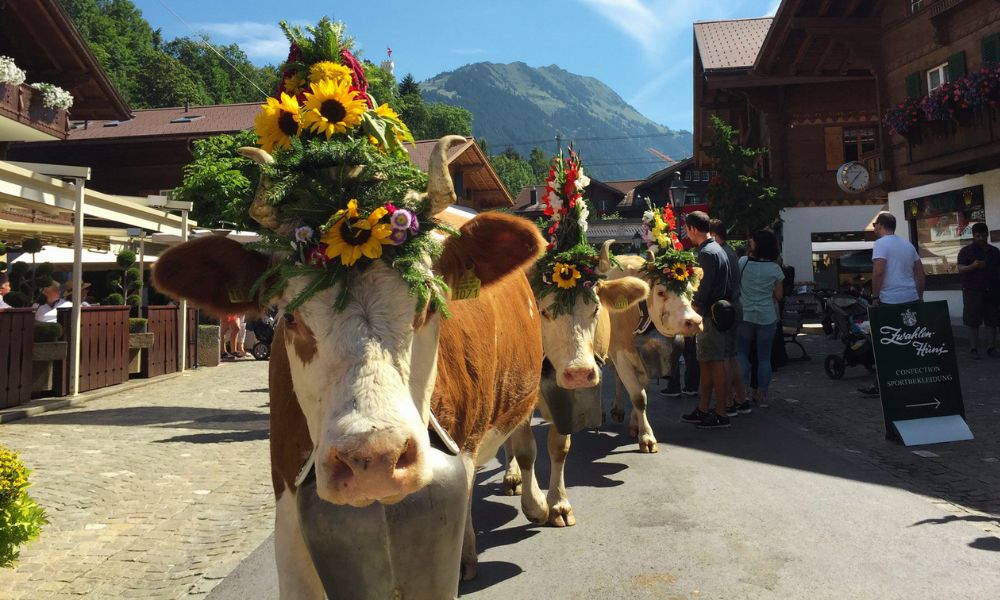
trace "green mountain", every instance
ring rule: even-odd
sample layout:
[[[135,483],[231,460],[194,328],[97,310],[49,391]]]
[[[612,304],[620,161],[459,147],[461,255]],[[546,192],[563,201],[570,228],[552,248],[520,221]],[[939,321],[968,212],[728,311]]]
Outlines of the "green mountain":
[[[563,148],[572,141],[591,174],[604,181],[644,178],[667,165],[647,149],[652,148],[676,160],[691,156],[692,134],[686,131],[675,131],[651,121],[639,113],[599,80],[570,73],[554,65],[534,69],[521,62],[506,64],[483,62],[471,64],[436,76],[419,84],[425,102],[440,102],[465,108],[473,113],[473,134],[478,138],[485,138],[490,153],[498,153],[510,146],[525,158],[535,145],[550,153],[556,152],[556,135],[561,136]]]

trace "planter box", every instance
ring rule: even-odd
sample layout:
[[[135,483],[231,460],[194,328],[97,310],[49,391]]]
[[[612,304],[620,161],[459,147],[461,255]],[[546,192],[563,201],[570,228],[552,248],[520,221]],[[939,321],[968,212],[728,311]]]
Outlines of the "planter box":
[[[35,342],[32,354],[32,393],[42,393],[52,391],[54,382],[53,377],[53,362],[66,359],[68,352],[68,342],[64,341],[54,342]]]
[[[220,362],[220,326],[216,325],[198,325],[198,360],[199,366],[206,367],[211,367],[218,366]]]
[[[153,346],[154,340],[154,333],[147,332],[145,333],[129,333],[129,349],[147,349]]]

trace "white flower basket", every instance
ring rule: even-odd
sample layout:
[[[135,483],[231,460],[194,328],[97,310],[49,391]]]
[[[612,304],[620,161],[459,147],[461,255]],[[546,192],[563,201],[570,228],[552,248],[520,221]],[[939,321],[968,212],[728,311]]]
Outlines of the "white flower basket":
[[[67,90],[49,83],[35,83],[30,86],[39,91],[41,98],[41,106],[47,109],[54,110],[68,110],[73,104],[73,96]]]
[[[23,84],[26,78],[26,72],[18,67],[16,65],[13,59],[9,57],[0,55],[0,84],[7,84],[17,86]]]

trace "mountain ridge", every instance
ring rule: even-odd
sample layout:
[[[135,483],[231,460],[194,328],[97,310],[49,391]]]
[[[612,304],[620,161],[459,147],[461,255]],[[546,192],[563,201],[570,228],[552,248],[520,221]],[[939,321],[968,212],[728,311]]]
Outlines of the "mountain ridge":
[[[574,74],[554,64],[535,68],[519,61],[511,63],[477,62],[439,74],[420,83],[421,96],[428,102],[440,102],[468,109],[473,113],[473,134],[478,138],[485,138],[490,153],[500,152],[510,146],[525,158],[535,145],[550,153],[555,152],[557,134],[563,146],[573,142],[591,174],[601,180],[641,179],[667,166],[665,161],[657,159],[647,148],[652,148],[677,160],[691,155],[692,136],[688,131],[671,129],[648,119],[631,106],[612,89],[596,78]]]

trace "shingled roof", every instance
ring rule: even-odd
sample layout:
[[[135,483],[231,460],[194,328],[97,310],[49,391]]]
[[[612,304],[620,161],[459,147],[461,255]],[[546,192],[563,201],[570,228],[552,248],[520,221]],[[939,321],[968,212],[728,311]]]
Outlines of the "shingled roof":
[[[133,137],[156,137],[189,136],[204,137],[224,133],[233,133],[252,128],[261,103],[247,103],[209,106],[197,106],[134,110],[132,119],[119,121],[95,121],[77,122],[67,138],[72,141],[103,139],[117,139]]]
[[[746,69],[752,68],[766,37],[773,19],[769,18],[761,18],[694,23],[695,38],[704,72]]]

